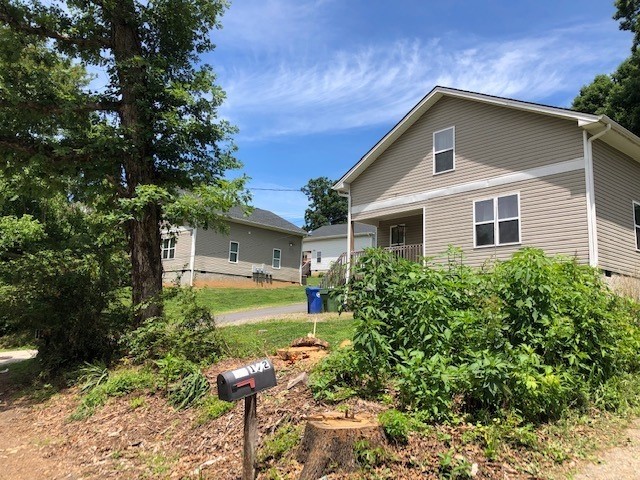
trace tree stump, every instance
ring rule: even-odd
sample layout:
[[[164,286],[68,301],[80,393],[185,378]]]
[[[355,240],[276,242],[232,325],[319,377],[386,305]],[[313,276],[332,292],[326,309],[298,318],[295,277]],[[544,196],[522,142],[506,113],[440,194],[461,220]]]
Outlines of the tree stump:
[[[329,464],[341,471],[352,471],[358,468],[354,448],[357,441],[365,439],[374,447],[382,445],[384,441],[384,436],[376,418],[364,416],[347,416],[341,412],[332,412],[317,416],[309,417],[300,447],[297,453],[297,461],[305,464],[299,480],[316,480],[321,477]]]

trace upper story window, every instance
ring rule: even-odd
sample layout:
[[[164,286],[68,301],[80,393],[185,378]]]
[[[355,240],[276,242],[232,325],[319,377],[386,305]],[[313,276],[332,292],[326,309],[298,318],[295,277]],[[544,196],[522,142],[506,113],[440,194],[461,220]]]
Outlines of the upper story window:
[[[238,263],[239,253],[239,243],[234,241],[230,241],[229,252],[229,256],[228,261],[232,263]]]
[[[280,269],[281,267],[281,250],[279,249],[273,249],[272,266],[275,269]]]
[[[640,203],[633,201],[634,215],[634,226],[636,241],[636,249],[640,251]]]
[[[175,259],[175,252],[176,238],[167,238],[162,240],[161,251],[162,259]]]
[[[520,243],[520,221],[519,194],[512,194],[489,199],[474,201],[474,246],[477,247],[506,245]]]
[[[399,225],[394,225],[390,227],[390,246],[398,246],[405,245],[405,224]]]
[[[455,170],[455,127],[451,127],[446,129],[434,132],[433,137],[433,165],[433,175]]]

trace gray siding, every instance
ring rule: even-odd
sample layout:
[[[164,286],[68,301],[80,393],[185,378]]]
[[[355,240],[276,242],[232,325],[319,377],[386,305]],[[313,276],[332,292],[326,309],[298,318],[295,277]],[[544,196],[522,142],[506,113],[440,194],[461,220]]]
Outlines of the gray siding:
[[[640,202],[640,164],[632,159],[600,141],[596,140],[593,146],[595,199],[596,205],[599,265],[603,269],[625,275],[640,276],[640,252],[636,251],[633,210],[632,201]]]
[[[582,263],[588,263],[588,231],[587,227],[584,172],[580,170],[571,172],[494,187],[456,195],[432,199],[426,202],[426,256],[438,256],[444,253],[449,245],[462,248],[468,265],[480,266],[488,259],[505,259],[524,246],[533,246],[541,248],[550,254],[576,255]],[[473,201],[518,192],[520,196],[521,245],[475,248],[473,244]]]
[[[400,217],[396,219],[380,221],[378,228],[378,247],[388,247],[390,244],[390,227],[393,225],[405,224],[405,245],[419,244],[423,244],[423,237],[422,233],[423,223],[423,219],[422,214],[406,217]]]
[[[175,257],[172,259],[162,259],[163,273],[163,281],[168,282],[173,282],[176,278],[189,269],[191,251],[192,237],[192,231],[181,231],[176,237],[176,242]],[[187,279],[184,274],[181,279],[188,282],[188,277]],[[168,238],[168,235],[163,234],[163,238]]]
[[[302,237],[282,232],[273,231],[253,226],[239,224],[231,222],[229,234],[222,234],[209,230],[198,229],[196,240],[196,256],[195,271],[252,277],[252,265],[264,265],[266,270],[273,275],[274,280],[300,282],[299,266],[300,268]],[[239,243],[238,263],[229,262],[229,249],[230,241],[235,241]],[[281,249],[281,269],[272,268],[272,261],[273,249]]]
[[[506,174],[531,168],[583,157],[582,134],[575,121],[559,119],[544,115],[519,111],[462,99],[442,98],[402,135],[351,184],[352,205],[357,206],[366,203]],[[433,132],[455,125],[455,171],[433,176]],[[365,218],[371,215],[361,215],[357,218]]]

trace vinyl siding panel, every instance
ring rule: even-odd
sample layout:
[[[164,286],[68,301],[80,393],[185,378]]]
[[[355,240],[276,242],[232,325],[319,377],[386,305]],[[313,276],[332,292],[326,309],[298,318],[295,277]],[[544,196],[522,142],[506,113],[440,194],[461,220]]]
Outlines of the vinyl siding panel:
[[[432,199],[426,202],[426,252],[429,257],[442,255],[450,245],[462,248],[468,265],[479,267],[488,259],[505,259],[524,246],[534,246],[542,249],[549,254],[576,255],[581,263],[588,263],[588,232],[587,228],[584,172],[580,170],[571,172],[455,195]],[[521,245],[474,248],[473,241],[473,201],[515,193],[520,193]]]
[[[195,271],[201,272],[243,276],[251,278],[253,265],[264,265],[266,270],[273,275],[273,279],[282,281],[299,282],[300,278],[299,268],[300,266],[302,237],[290,234],[230,222],[229,234],[221,234],[211,230],[198,229],[196,240],[196,252]],[[238,263],[228,262],[230,241],[235,241],[239,243]],[[281,269],[272,268],[272,257],[274,248],[281,249]]]
[[[180,231],[176,237],[175,257],[172,259],[163,259],[162,263],[165,281],[171,281],[175,278],[175,274],[189,270],[192,240],[192,231]],[[169,236],[163,234],[162,239],[169,238]]]
[[[640,252],[636,251],[633,210],[632,201],[640,202],[640,164],[629,157],[596,139],[593,146],[595,199],[596,207],[599,262],[599,267],[623,275],[640,276]]]
[[[378,247],[388,247],[390,244],[390,227],[393,225],[405,224],[405,244],[408,245],[419,244],[423,243],[423,237],[422,233],[423,223],[423,219],[422,214],[418,215],[407,216],[389,220],[384,220],[380,222],[378,229]]]
[[[356,206],[371,202],[501,175],[583,157],[582,134],[575,121],[558,119],[545,115],[527,112],[465,100],[445,97],[440,100],[419,119],[358,177],[351,184],[352,205]],[[433,176],[433,132],[446,128],[455,126],[455,171]],[[371,215],[361,214],[359,218],[367,218]]]
[[[339,238],[330,238],[310,240],[305,239],[303,243],[303,251],[311,251],[311,267],[312,271],[326,271],[330,269],[331,264],[337,260],[340,255],[346,252],[347,248],[347,236]],[[375,235],[356,235],[354,238],[354,251],[364,250],[365,248],[374,247]],[[317,263],[317,251],[321,251],[321,262]]]

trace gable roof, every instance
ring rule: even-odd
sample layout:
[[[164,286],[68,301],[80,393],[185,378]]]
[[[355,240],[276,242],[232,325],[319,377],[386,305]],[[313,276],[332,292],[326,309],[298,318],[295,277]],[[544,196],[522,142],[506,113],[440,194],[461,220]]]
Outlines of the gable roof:
[[[272,230],[281,231],[301,236],[305,236],[306,232],[290,222],[270,211],[258,208],[253,208],[252,214],[245,215],[243,209],[237,206],[231,208],[228,214],[230,221],[243,224],[253,225]]]
[[[310,232],[306,240],[313,240],[322,238],[337,237],[347,237],[347,224],[345,223],[341,224],[326,225]],[[354,231],[355,235],[367,235],[375,234],[377,230],[376,226],[355,222],[354,223]]]
[[[610,130],[603,134],[600,139],[640,162],[640,138],[605,115],[596,115],[578,112],[570,109],[550,106],[440,86],[436,86],[417,104],[343,176],[336,183],[332,188],[340,192],[347,192],[349,184],[354,180],[425,113],[443,97],[458,98],[560,118],[577,121],[577,125],[593,135],[610,126]]]

